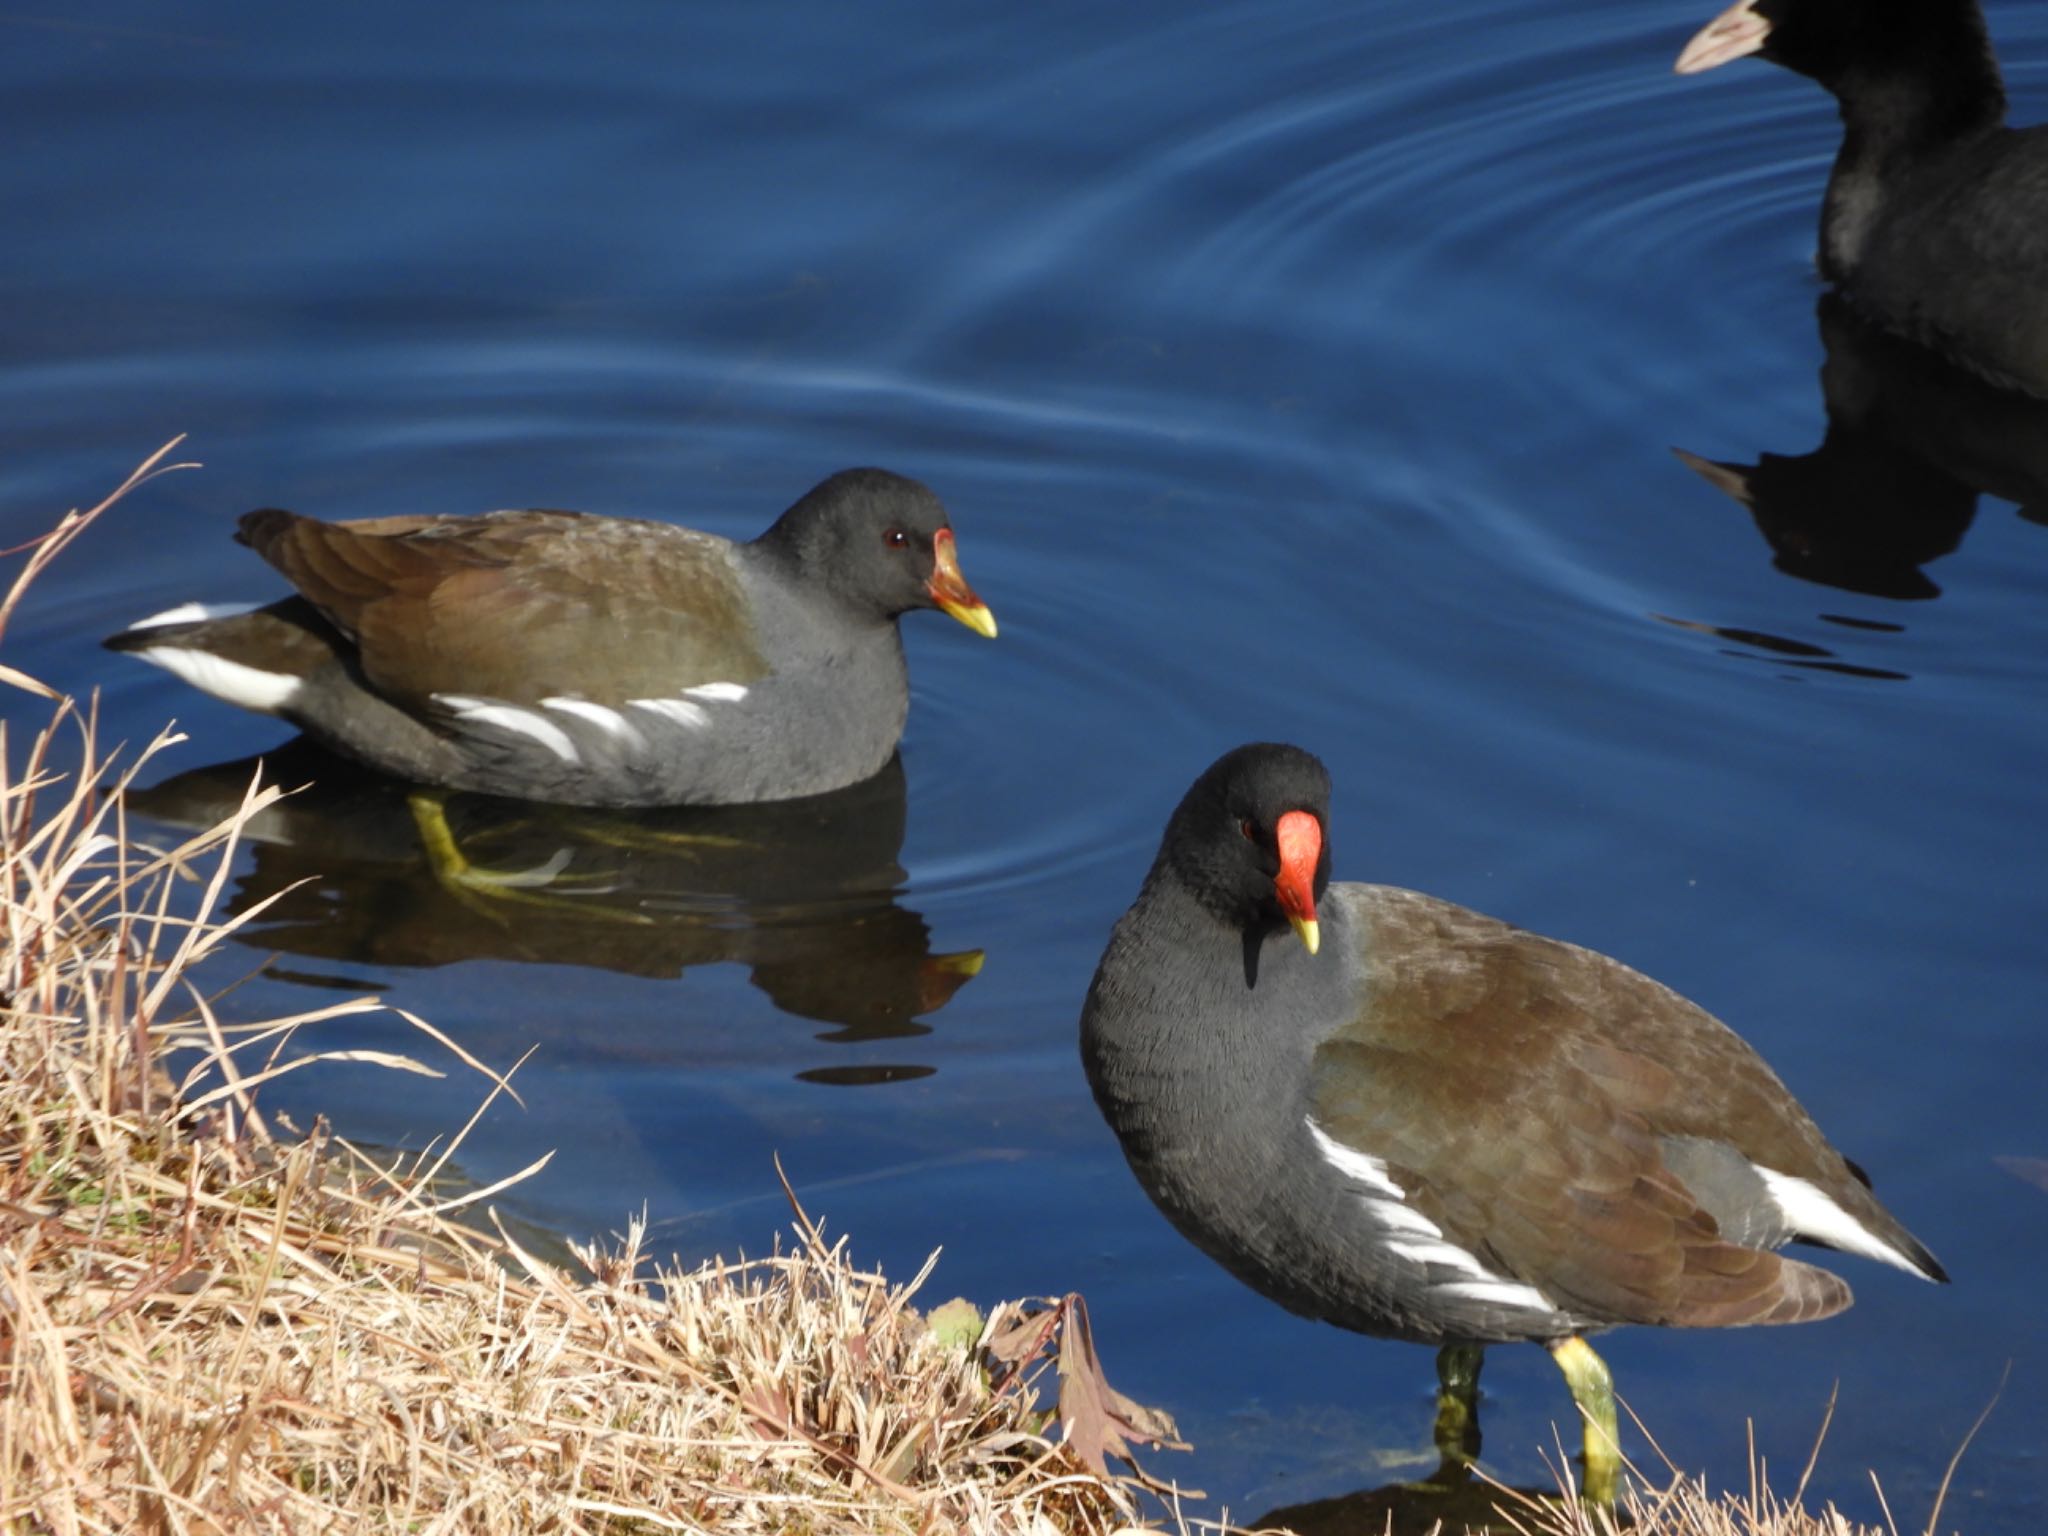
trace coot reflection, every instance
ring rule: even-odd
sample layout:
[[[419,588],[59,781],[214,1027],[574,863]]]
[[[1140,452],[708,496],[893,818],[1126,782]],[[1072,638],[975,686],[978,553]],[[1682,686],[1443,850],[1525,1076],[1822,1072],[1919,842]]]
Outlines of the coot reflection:
[[[192,771],[130,796],[133,811],[170,825],[211,825],[237,805],[261,762],[269,782],[306,787],[263,812],[248,828],[254,864],[235,886],[229,910],[237,914],[274,895],[276,901],[236,935],[243,943],[302,956],[379,966],[431,967],[478,959],[586,966],[647,978],[675,977],[692,966],[737,962],[785,1013],[838,1026],[817,1038],[842,1045],[927,1034],[918,1017],[939,1011],[980,967],[981,951],[933,954],[925,920],[893,899],[906,875],[898,860],[906,826],[906,781],[898,758],[868,780],[828,795],[756,805],[626,812],[548,806],[470,794],[423,798],[299,739],[276,752]],[[803,1073],[814,1082],[878,1082],[928,1074],[930,1067],[827,1065]]]
[[[2019,503],[2030,520],[2043,521],[2048,504],[2048,401],[1997,388],[1920,347],[1872,327],[1835,293],[1821,298],[1817,316],[1827,357],[1820,373],[1828,426],[1820,446],[1802,455],[1761,452],[1754,464],[1715,462],[1678,449],[1680,459],[1714,486],[1748,508],[1780,571],[1802,579],[1866,595],[1898,599],[1933,599],[1942,589],[1920,568],[1955,550],[1974,519],[1982,493]]]

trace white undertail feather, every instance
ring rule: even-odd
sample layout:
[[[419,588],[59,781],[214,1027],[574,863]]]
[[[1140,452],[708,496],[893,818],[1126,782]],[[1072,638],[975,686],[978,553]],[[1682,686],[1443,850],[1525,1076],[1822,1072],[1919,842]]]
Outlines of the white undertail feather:
[[[1930,1278],[1910,1257],[1884,1242],[1812,1182],[1753,1163],[1771,1199],[1796,1235],[1896,1267],[1925,1279]]]
[[[128,626],[129,632],[194,623],[238,616],[255,610],[258,605],[253,603],[209,604],[191,601],[135,621]]]
[[[292,675],[268,672],[194,648],[160,644],[134,653],[141,659],[164,668],[201,691],[235,705],[259,712],[273,712],[290,702],[301,688],[301,679]],[[167,624],[183,620],[162,619]]]
[[[1416,1263],[1451,1269],[1468,1278],[1435,1282],[1431,1288],[1442,1294],[1542,1313],[1555,1313],[1556,1306],[1538,1288],[1491,1273],[1473,1254],[1447,1239],[1434,1221],[1407,1204],[1405,1195],[1382,1160],[1332,1138],[1311,1118],[1305,1122],[1322,1157],[1360,1189],[1359,1198],[1369,1218],[1385,1234],[1384,1249]]]

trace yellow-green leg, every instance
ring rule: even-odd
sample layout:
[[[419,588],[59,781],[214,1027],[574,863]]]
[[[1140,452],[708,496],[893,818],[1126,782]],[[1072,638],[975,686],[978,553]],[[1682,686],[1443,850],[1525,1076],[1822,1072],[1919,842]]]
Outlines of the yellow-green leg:
[[[1611,1373],[1597,1354],[1577,1335],[1547,1346],[1563,1373],[1583,1420],[1584,1475],[1581,1494],[1589,1503],[1612,1505],[1618,1490],[1621,1471],[1617,1420]]]
[[[597,845],[632,850],[652,850],[666,854],[725,853],[760,845],[750,840],[717,833],[674,830],[648,826],[621,816],[585,816],[565,815],[561,821],[581,841]]]
[[[490,909],[489,902],[512,902],[623,923],[642,924],[652,920],[644,914],[562,896],[543,895],[544,888],[557,884],[572,889],[576,879],[562,874],[571,856],[563,849],[546,864],[526,870],[496,870],[475,865],[465,856],[447,820],[444,795],[437,790],[414,790],[406,798],[431,872],[443,887],[472,909],[501,921]]]
[[[1478,1382],[1483,1359],[1482,1345],[1451,1344],[1443,1347],[1436,1358],[1439,1383],[1434,1439],[1440,1462],[1432,1481],[1446,1482],[1462,1481],[1479,1455],[1481,1441],[1478,1413]]]

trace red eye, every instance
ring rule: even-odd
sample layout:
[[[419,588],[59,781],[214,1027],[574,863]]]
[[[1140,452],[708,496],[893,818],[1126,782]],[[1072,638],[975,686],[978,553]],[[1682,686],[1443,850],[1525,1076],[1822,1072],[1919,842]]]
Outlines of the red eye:
[[[889,547],[899,549],[908,547],[910,543],[910,538],[906,531],[899,528],[891,528],[886,531],[883,536],[885,544]]]
[[[1244,819],[1239,822],[1239,830],[1244,839],[1248,841],[1256,841],[1258,833],[1255,823],[1249,819]]]

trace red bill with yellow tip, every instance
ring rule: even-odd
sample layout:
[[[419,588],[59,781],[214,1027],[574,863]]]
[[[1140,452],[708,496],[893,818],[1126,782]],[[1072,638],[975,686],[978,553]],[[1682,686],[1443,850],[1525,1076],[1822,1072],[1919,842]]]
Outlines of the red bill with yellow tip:
[[[1311,956],[1319,949],[1319,928],[1314,905],[1314,882],[1321,855],[1322,833],[1319,821],[1311,812],[1291,811],[1281,815],[1276,825],[1276,841],[1281,867],[1274,884],[1277,903]]]
[[[984,637],[995,638],[998,626],[991,611],[966,583],[958,564],[954,536],[950,528],[941,528],[934,534],[933,545],[935,568],[926,590],[941,610]]]

